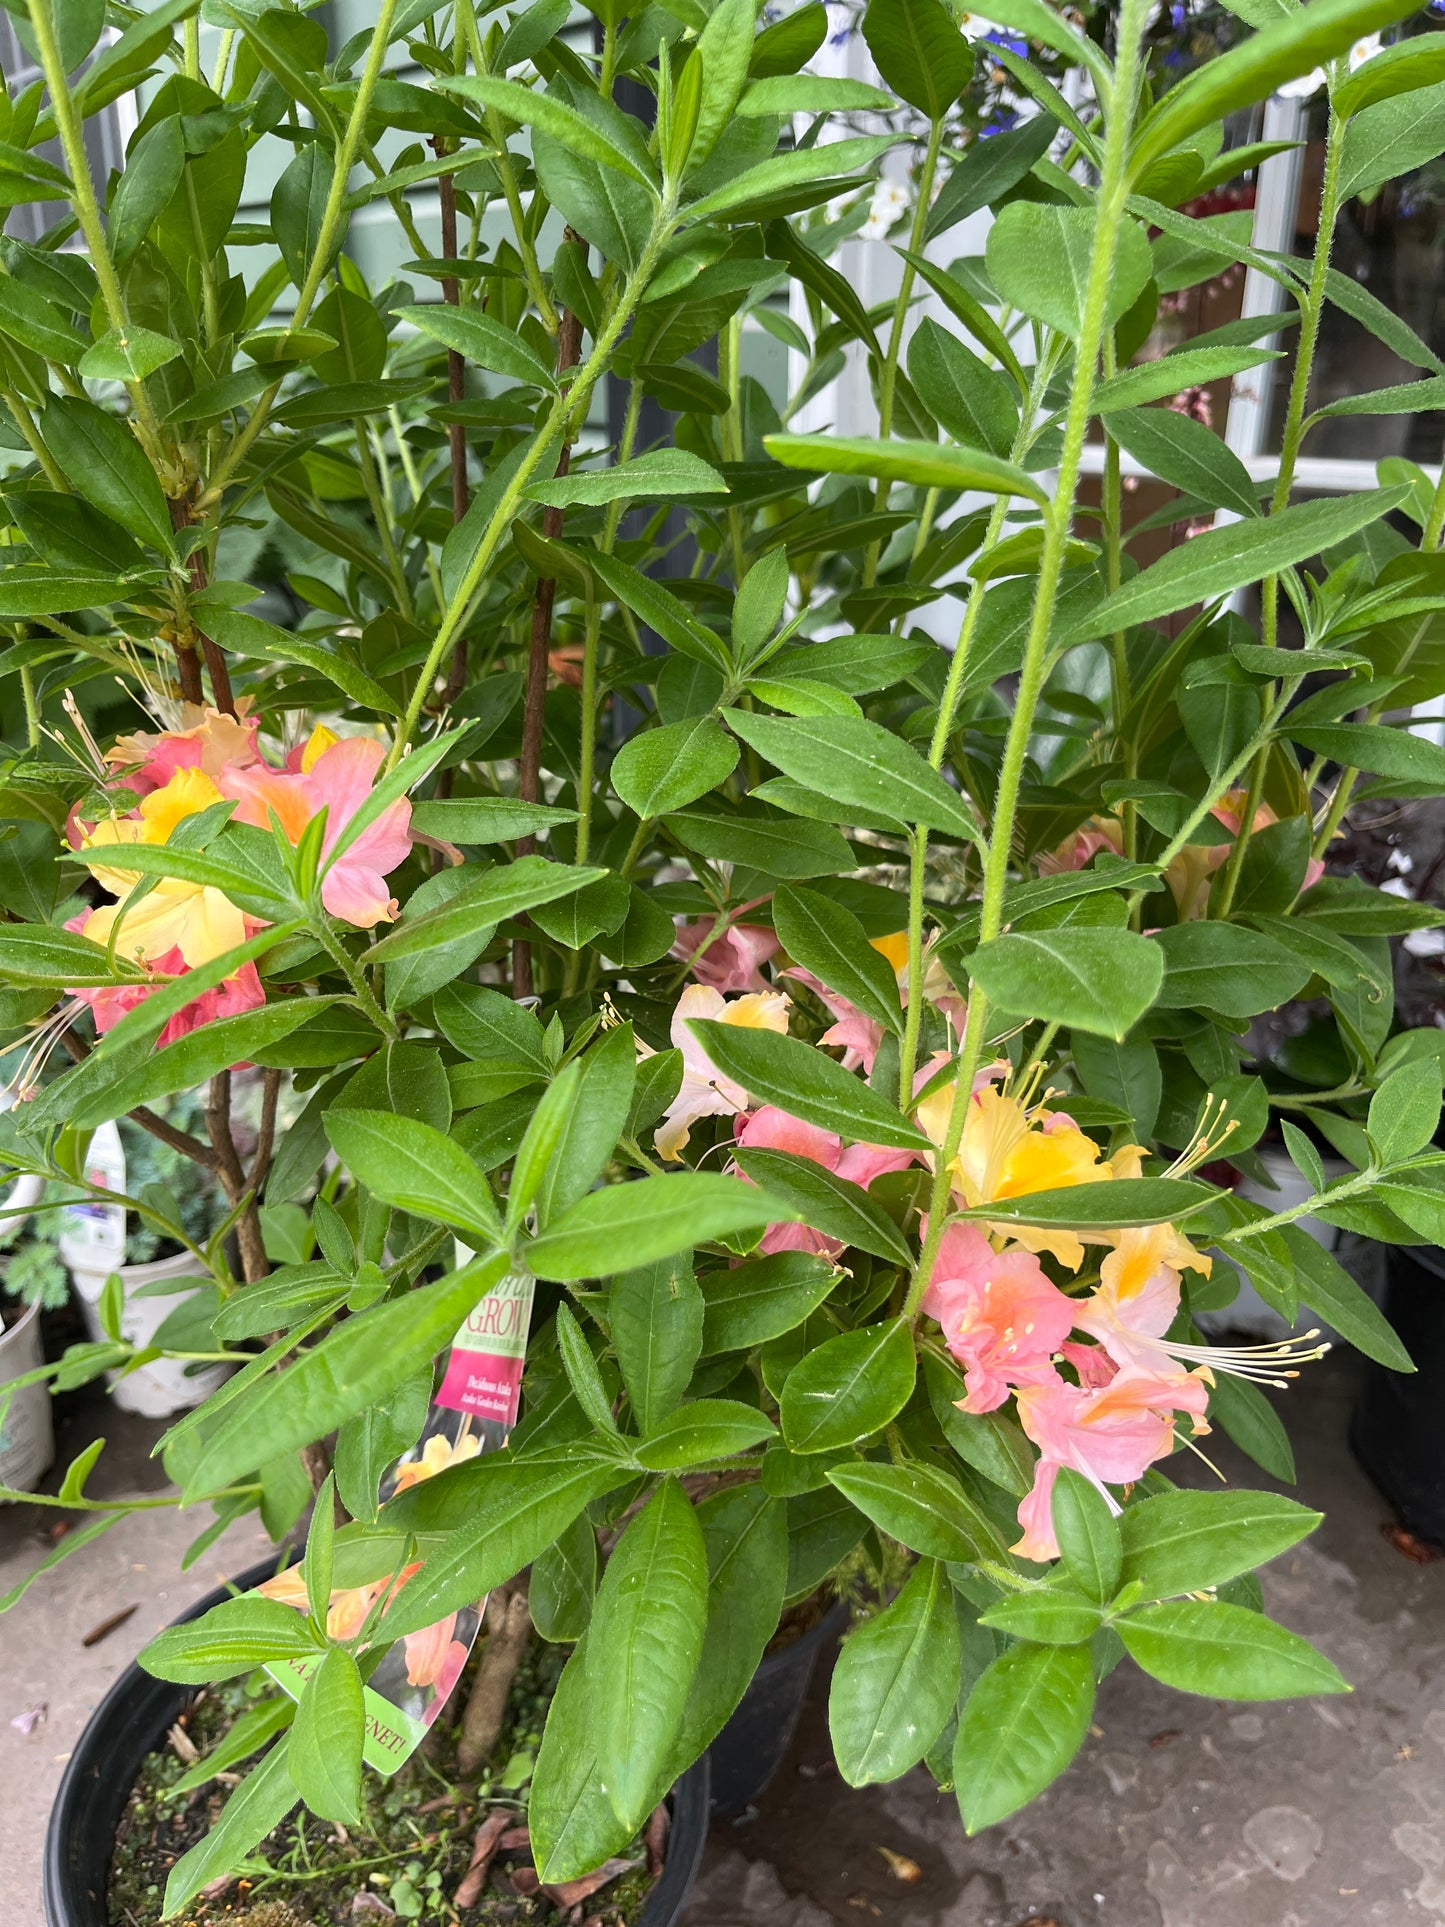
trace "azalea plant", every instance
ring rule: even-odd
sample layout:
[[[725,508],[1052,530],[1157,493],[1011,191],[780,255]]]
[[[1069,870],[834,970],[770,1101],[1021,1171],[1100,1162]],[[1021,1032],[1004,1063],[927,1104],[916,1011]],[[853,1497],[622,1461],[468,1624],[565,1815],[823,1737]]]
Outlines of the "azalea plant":
[[[192,1357],[236,1369],[161,1447],[182,1504],[214,1508],[192,1556],[253,1509],[281,1535],[318,1491],[301,1570],[161,1637],[143,1663],[181,1682],[299,1668],[269,1748],[169,1884],[171,1910],[252,1851],[298,1800],[341,1822],[359,1813],[369,1687],[392,1662],[418,1692],[450,1686],[479,1600],[525,1572],[540,1635],[572,1646],[535,1768],[528,1819],[543,1878],[563,1881],[615,1853],[726,1722],[784,1617],[846,1569],[878,1586],[835,1671],[829,1712],[840,1771],[860,1785],[927,1763],[975,1830],[1012,1813],[1065,1768],[1089,1729],[1097,1681],[1124,1659],[1182,1691],[1255,1700],[1345,1689],[1331,1662],[1265,1615],[1254,1571],[1317,1523],[1289,1498],[1178,1480],[1180,1455],[1215,1428],[1288,1479],[1288,1436],[1265,1396],[1318,1355],[1320,1334],[1234,1352],[1204,1344],[1193,1322],[1248,1278],[1292,1326],[1301,1308],[1396,1370],[1410,1363],[1377,1309],[1299,1221],[1435,1242],[1445,1226],[1439,1032],[1394,1032],[1387,938],[1445,917],[1327,870],[1332,838],[1357,796],[1435,793],[1445,753],[1398,722],[1445,691],[1445,486],[1397,461],[1366,494],[1293,501],[1321,315],[1334,302],[1425,377],[1322,412],[1401,412],[1439,405],[1445,368],[1408,327],[1329,261],[1339,207],[1433,156],[1444,70],[1433,35],[1349,57],[1406,15],[1402,0],[1241,0],[1238,44],[1172,86],[1145,73],[1146,0],[1124,0],[1102,46],[1040,0],[998,3],[1022,124],[945,155],[950,115],[999,48],[937,0],[872,0],[861,25],[883,86],[809,76],[827,21],[816,3],[762,25],[751,0],[597,9],[596,47],[561,38],[567,7],[382,0],[371,30],[334,49],[320,21],[286,6],[204,4],[220,42],[203,70],[195,0],[151,11],[29,0],[41,82],[7,99],[5,195],[69,208],[39,242],[0,241],[9,564],[0,582],[17,737],[4,769],[0,965],[19,1101],[3,1120],[4,1164],[84,1198],[87,1133],[123,1115],[208,1171],[227,1205],[215,1235],[195,1241],[154,1190],[127,1203],[192,1251],[220,1306]],[[1330,103],[1319,247],[1305,262],[1255,251],[1231,217],[1179,211],[1274,150],[1222,147],[1223,119],[1320,68]],[[516,1429],[424,1432],[441,1355],[484,1302],[509,1318],[536,1292]],[[879,165],[923,118],[928,130],[894,302],[870,311],[830,256]],[[1167,400],[1266,363],[1297,326],[1281,465],[1265,499],[1221,438]],[[1235,264],[1277,281],[1285,309],[1151,355],[1158,299]],[[1330,1013],[1342,1074],[1309,1084],[1255,1055],[1250,1020],[1295,998]],[[1142,568],[1129,549],[1121,450],[1179,491],[1169,519],[1210,526]],[[787,431],[848,351],[865,359],[878,401],[874,438]],[[388,203],[412,253],[403,277],[372,287],[347,249],[352,214]],[[1311,1195],[1273,1210],[1232,1189],[1273,1117]],[[124,170],[97,180],[83,145],[86,117],[147,80]],[[748,368],[759,329],[787,343],[800,377],[784,405]],[[233,227],[246,176],[280,147],[269,225]],[[86,1455],[61,1496],[90,1522],[57,1549],[69,1555],[125,1509],[85,1495]],[[69,1353],[61,1382],[146,1360],[118,1341]],[[986,256],[944,266],[953,226],[990,206]],[[206,1133],[177,1130],[154,1106],[202,1090]],[[1098,503],[1079,489],[1090,434],[1104,450]],[[666,440],[642,443],[645,401],[673,412]],[[1072,106],[1031,55],[1079,71]],[[621,383],[617,420],[597,430],[604,376]],[[857,111],[885,131],[829,139]],[[1326,1183],[1320,1141],[1350,1164]]]

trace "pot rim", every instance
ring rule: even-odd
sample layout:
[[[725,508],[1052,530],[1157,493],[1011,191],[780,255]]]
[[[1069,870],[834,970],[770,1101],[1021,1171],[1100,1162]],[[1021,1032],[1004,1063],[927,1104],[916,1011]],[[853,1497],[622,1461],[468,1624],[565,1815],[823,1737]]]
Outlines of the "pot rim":
[[[0,1355],[14,1341],[27,1334],[39,1318],[41,1307],[38,1301],[26,1305],[19,1318],[9,1327],[0,1326]]]

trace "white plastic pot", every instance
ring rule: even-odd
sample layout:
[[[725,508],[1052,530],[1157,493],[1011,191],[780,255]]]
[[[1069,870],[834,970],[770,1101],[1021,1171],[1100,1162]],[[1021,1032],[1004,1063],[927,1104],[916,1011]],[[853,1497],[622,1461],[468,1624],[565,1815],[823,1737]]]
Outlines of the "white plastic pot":
[[[54,1460],[54,1441],[50,1392],[43,1382],[20,1389],[11,1396],[0,1425],[0,1484],[19,1491],[33,1491]],[[39,1306],[31,1304],[9,1329],[0,1330],[0,1392],[12,1382],[42,1365]]]
[[[162,1323],[194,1292],[136,1296],[142,1288],[162,1281],[196,1276],[197,1262],[189,1252],[183,1252],[161,1261],[96,1269],[71,1261],[71,1274],[91,1336],[98,1341],[105,1337],[98,1315],[99,1301],[109,1276],[118,1272],[123,1290],[122,1337],[139,1348],[149,1346]],[[158,1359],[125,1374],[109,1374],[115,1404],[126,1410],[156,1419],[199,1405],[227,1376],[227,1366],[212,1366],[191,1374],[182,1360]]]

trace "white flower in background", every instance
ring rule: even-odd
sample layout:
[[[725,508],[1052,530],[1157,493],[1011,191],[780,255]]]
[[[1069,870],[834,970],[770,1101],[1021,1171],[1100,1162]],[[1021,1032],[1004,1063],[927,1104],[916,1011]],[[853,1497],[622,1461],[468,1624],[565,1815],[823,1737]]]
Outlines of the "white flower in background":
[[[1002,31],[996,22],[981,15],[965,12],[958,19],[963,38],[974,43],[991,33]]]
[[[1326,69],[1319,67],[1280,86],[1277,90],[1279,98],[1302,99],[1310,97],[1326,83]],[[1349,69],[1352,73],[1378,53],[1381,47],[1381,35],[1377,33],[1365,37],[1353,44],[1348,57]]]
[[[876,185],[867,219],[859,230],[859,238],[866,240],[881,240],[886,238],[896,224],[909,210],[912,203],[912,191],[906,182],[884,178]]]

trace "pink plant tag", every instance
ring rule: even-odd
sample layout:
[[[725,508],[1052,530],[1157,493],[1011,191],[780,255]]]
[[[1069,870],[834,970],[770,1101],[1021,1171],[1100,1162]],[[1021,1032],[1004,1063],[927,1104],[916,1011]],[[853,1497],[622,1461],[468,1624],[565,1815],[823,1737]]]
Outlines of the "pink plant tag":
[[[509,1273],[478,1303],[455,1338],[421,1438],[384,1474],[380,1495],[384,1501],[444,1471],[504,1446],[517,1417],[534,1292],[531,1276]],[[485,1604],[483,1600],[395,1643],[370,1676],[365,1688],[365,1760],[387,1777],[411,1757],[456,1686],[478,1632]],[[355,1637],[375,1606],[385,1601],[377,1627],[377,1643],[385,1640],[385,1610],[418,1568],[414,1565],[373,1585],[332,1591],[328,1620],[333,1637]],[[293,1566],[257,1589],[304,1612],[309,1608],[300,1566]],[[298,1700],[316,1661],[305,1659],[274,1664],[266,1670],[291,1697]],[[458,1248],[462,1263],[472,1256]]]

